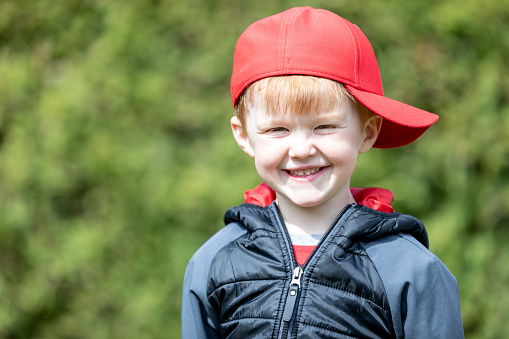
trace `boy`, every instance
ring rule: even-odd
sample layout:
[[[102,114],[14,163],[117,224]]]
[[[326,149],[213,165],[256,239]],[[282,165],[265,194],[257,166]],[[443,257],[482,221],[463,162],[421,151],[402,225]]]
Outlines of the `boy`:
[[[241,35],[235,50],[231,89],[236,115],[231,120],[233,134],[241,149],[254,159],[257,172],[265,183],[245,194],[246,204],[229,209],[225,216],[226,226],[202,246],[189,262],[184,281],[182,312],[182,338],[463,338],[457,281],[437,257],[429,252],[427,234],[421,222],[413,217],[392,212],[392,193],[382,189],[350,189],[350,178],[354,170],[358,154],[368,151],[372,147],[387,148],[403,146],[415,140],[439,118],[435,115],[384,97],[378,66],[371,45],[358,27],[331,12],[306,7],[294,8],[254,23]]]

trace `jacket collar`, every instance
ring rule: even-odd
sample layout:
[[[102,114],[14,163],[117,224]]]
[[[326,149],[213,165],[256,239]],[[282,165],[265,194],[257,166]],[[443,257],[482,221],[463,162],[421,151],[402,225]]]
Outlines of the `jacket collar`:
[[[353,206],[351,212],[336,232],[353,240],[368,242],[386,235],[401,233],[410,234],[427,248],[429,247],[427,232],[422,222],[411,216],[395,212],[390,204],[394,197],[389,190],[377,188],[369,188],[367,189],[351,189],[355,199],[359,199],[358,205]],[[225,225],[234,222],[239,223],[250,232],[263,229],[273,233],[276,229],[276,215],[268,206],[274,202],[275,194],[265,183],[250,191],[245,192],[246,203],[229,209],[224,216]]]
[[[358,204],[366,206],[377,211],[389,213],[394,212],[394,210],[391,205],[394,198],[394,196],[391,191],[381,188],[351,188],[351,192],[355,200]],[[263,207],[271,204],[276,198],[275,192],[266,184],[262,183],[252,190],[245,190],[244,197],[246,203],[258,205]]]

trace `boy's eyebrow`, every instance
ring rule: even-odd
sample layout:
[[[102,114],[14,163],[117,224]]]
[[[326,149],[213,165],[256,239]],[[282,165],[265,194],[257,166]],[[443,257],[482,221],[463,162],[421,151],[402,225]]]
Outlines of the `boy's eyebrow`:
[[[279,117],[272,117],[268,116],[265,118],[260,119],[257,121],[257,125],[276,125],[281,124],[288,123],[288,118],[284,119],[283,117],[283,119]]]
[[[276,113],[272,114],[268,113],[264,118],[258,119],[257,124],[258,126],[265,125],[274,125],[283,124],[287,123],[295,118],[299,118],[299,115],[295,115]],[[346,118],[346,114],[344,110],[340,109],[338,110],[334,110],[330,112],[318,114],[315,115],[315,118],[319,120],[324,121],[331,119],[339,119],[343,120]],[[313,114],[312,112],[308,114]]]
[[[322,113],[319,117],[320,118],[326,119],[331,118],[339,118],[344,119],[346,116],[346,111],[343,109],[339,108],[326,113]]]

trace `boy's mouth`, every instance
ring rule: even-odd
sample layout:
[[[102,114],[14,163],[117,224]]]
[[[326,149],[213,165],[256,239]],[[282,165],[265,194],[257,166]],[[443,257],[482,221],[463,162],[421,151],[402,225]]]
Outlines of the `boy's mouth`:
[[[325,167],[317,167],[315,168],[311,168],[295,170],[286,170],[287,173],[291,176],[301,177],[311,175],[320,171]]]

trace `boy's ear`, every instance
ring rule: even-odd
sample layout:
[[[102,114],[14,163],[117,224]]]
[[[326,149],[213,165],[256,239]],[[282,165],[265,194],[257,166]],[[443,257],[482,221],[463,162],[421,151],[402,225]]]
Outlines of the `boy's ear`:
[[[233,116],[230,122],[233,134],[236,141],[240,148],[247,154],[254,159],[254,151],[250,141],[246,132],[237,116]]]
[[[377,138],[381,128],[383,120],[380,116],[374,115],[365,123],[364,130],[364,139],[359,150],[359,153],[364,153],[371,149]]]

